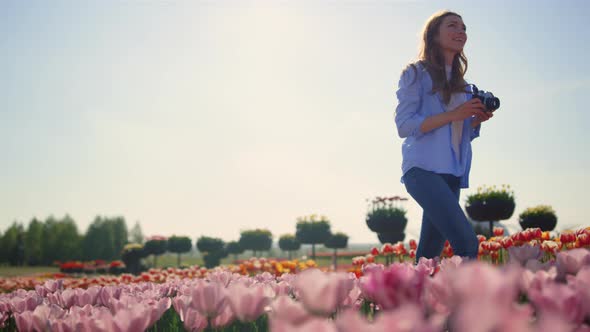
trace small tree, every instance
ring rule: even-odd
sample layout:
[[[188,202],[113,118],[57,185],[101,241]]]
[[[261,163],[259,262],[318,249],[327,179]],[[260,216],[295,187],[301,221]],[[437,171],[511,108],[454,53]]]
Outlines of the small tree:
[[[234,256],[234,261],[237,261],[237,257],[238,255],[243,253],[245,251],[244,250],[238,241],[232,241],[228,243],[227,242],[226,249],[228,253],[229,254],[233,254]]]
[[[207,268],[211,268],[219,265],[221,259],[227,257],[227,250],[225,250],[225,244],[223,240],[216,238],[202,236],[197,240],[196,245],[197,249],[202,253],[204,262]]]
[[[325,216],[321,216],[318,221],[316,215],[312,215],[308,217],[301,217],[297,219],[296,232],[296,237],[299,242],[303,244],[312,244],[312,259],[315,260],[315,244],[324,244],[331,235],[330,226],[330,222]]]
[[[253,250],[253,256],[256,257],[257,251],[267,251],[271,249],[272,243],[272,234],[269,230],[263,229],[257,229],[253,230],[248,230],[242,231],[240,236],[239,243],[244,250]]]
[[[175,253],[177,253],[177,266],[180,267],[181,265],[181,254],[188,252],[192,249],[192,242],[190,238],[185,236],[180,236],[178,237],[174,235],[168,239],[168,251]]]
[[[165,253],[168,247],[167,238],[163,236],[153,236],[149,237],[144,245],[144,250],[147,255],[153,255],[153,266],[155,269],[157,262],[157,257]]]
[[[290,261],[292,258],[292,252],[295,251],[299,250],[301,246],[301,244],[294,235],[288,234],[287,234],[280,237],[278,243],[280,249],[288,252],[288,257]]]
[[[348,237],[346,234],[342,233],[335,233],[337,234],[333,234],[326,242],[325,245],[328,249],[329,248],[333,249],[333,262],[334,270],[338,269],[337,268],[337,250],[346,248],[348,243]]]
[[[141,258],[145,257],[144,245],[137,243],[129,243],[122,248],[121,255],[121,259],[124,263],[128,272],[132,274],[138,274],[141,270]]]

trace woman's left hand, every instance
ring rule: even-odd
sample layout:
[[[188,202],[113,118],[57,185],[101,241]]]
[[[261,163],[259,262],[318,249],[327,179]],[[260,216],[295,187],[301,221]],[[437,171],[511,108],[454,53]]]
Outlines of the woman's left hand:
[[[473,127],[474,127],[488,120],[493,117],[493,112],[482,112],[480,116],[480,114],[475,115],[475,119],[473,121]]]

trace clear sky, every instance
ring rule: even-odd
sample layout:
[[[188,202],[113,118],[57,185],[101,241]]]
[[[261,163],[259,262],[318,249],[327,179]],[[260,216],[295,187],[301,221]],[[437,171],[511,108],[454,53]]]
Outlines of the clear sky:
[[[467,56],[470,61],[466,79],[501,98],[502,108],[482,127],[481,136],[473,142],[474,155],[470,188],[463,191],[461,201],[480,185],[511,184],[516,196],[516,211],[507,224],[516,231],[519,212],[535,204],[552,204],[559,217],[558,229],[590,224],[589,106],[590,2],[584,1],[200,1],[0,1],[0,228],[3,232],[15,219],[26,224],[34,217],[72,215],[83,233],[96,215],[125,216],[129,227],[139,220],[146,235],[207,235],[235,241],[242,229],[267,228],[276,236],[294,232],[297,217],[314,213],[328,216],[334,231],[346,232],[354,243],[378,242],[366,225],[367,198],[394,195],[409,196],[400,182],[401,142],[394,125],[395,93],[401,68],[417,57],[419,33],[426,19],[438,9],[451,9],[461,14],[468,28]],[[419,235],[421,211],[416,202],[408,201],[408,239]]]

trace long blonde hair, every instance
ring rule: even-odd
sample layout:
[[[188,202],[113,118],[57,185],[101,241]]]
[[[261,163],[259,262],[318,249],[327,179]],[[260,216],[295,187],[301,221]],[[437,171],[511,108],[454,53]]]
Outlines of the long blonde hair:
[[[440,46],[436,39],[439,33],[440,27],[445,17],[450,16],[456,16],[460,18],[462,17],[454,12],[444,10],[433,14],[425,23],[422,33],[422,38],[418,60],[427,70],[431,77],[433,82],[432,93],[440,92],[444,103],[448,105],[452,93],[464,91],[466,84],[464,77],[468,67],[468,61],[463,51],[455,55],[452,63],[451,76],[450,82],[446,78],[444,57]],[[415,64],[410,65],[415,69]]]

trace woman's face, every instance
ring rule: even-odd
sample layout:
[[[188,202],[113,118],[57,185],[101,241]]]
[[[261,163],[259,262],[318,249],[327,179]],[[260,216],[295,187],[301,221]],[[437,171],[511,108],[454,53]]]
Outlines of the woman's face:
[[[465,44],[467,40],[466,28],[461,18],[457,16],[453,15],[445,16],[440,26],[437,40],[439,44],[443,51],[447,51],[455,53],[459,53],[462,51]]]

